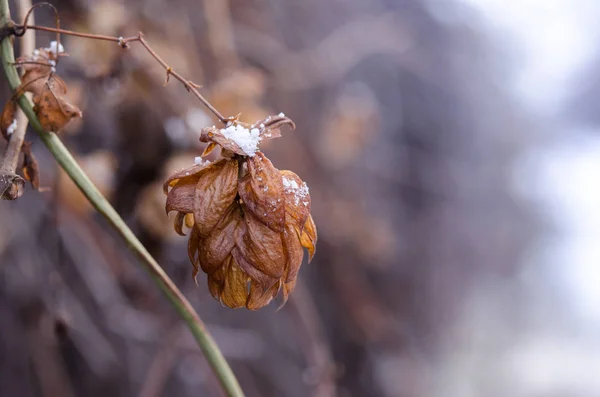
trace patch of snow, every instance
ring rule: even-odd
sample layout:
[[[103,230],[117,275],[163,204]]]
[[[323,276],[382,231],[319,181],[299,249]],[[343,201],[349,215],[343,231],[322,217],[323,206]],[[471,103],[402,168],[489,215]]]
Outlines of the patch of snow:
[[[290,179],[285,176],[282,179],[284,187],[284,192],[294,194],[295,205],[298,205],[301,200],[307,205],[304,201],[309,195],[309,188],[304,181],[300,186],[294,179]]]
[[[259,130],[255,128],[251,129],[248,129],[238,124],[230,125],[220,131],[225,137],[235,142],[247,156],[253,157],[258,149],[258,144],[260,141],[260,137]]]
[[[45,50],[56,55],[60,54],[65,52],[64,48],[62,44],[57,43],[57,41],[51,41],[49,47],[45,48]]]
[[[194,162],[197,166],[198,165],[204,166],[209,164],[211,162],[207,160],[202,160],[204,159],[200,156],[196,156],[194,160]]]

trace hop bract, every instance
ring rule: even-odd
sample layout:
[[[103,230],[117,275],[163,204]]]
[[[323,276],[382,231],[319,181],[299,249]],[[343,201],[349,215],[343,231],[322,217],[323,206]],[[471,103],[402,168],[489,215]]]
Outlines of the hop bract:
[[[308,187],[294,172],[277,170],[271,162],[259,149],[260,141],[280,137],[280,127],[286,125],[295,126],[289,118],[281,115],[270,117],[254,125],[232,121],[224,129],[204,128],[200,140],[209,143],[205,155],[219,145],[222,149],[222,159],[212,162],[199,160],[193,165],[170,176],[164,184],[167,212],[176,211],[175,230],[183,235],[184,221],[191,229],[188,245],[188,254],[196,276],[200,269],[207,274],[209,291],[213,297],[232,308],[244,307],[255,310],[267,305],[282,288],[284,303],[295,286],[297,275],[303,259],[303,247],[309,250],[309,260],[313,258],[317,237],[316,227],[310,214],[311,202]]]

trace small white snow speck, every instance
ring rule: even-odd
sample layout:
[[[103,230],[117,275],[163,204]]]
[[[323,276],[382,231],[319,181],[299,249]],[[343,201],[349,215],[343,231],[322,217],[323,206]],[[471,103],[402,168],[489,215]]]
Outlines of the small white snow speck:
[[[33,51],[33,55],[36,56],[40,55],[39,54],[39,50],[37,49],[36,49]]]
[[[201,156],[196,156],[194,160],[194,163],[197,165],[205,166],[209,164],[211,162],[207,160],[203,160]]]
[[[65,52],[64,48],[62,44],[57,43],[57,41],[51,41],[49,47],[45,48],[45,50],[49,52],[55,54],[53,55],[58,55],[59,53],[63,53]]]
[[[266,192],[268,191],[268,185],[265,185],[263,190]]]
[[[186,172],[185,175],[188,176],[189,174],[189,172]]]
[[[285,114],[282,112],[277,115],[280,117],[285,117]]]
[[[11,135],[16,131],[17,127],[17,120],[15,119],[14,118],[12,122],[7,129],[7,135]]]
[[[260,125],[261,130],[262,129],[266,128],[265,127],[265,126],[262,122]]]

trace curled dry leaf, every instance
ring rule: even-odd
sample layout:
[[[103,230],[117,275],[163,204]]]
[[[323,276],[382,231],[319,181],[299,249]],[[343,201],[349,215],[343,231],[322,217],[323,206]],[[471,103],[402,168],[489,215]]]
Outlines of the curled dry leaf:
[[[34,109],[43,128],[48,131],[58,132],[73,118],[82,116],[81,111],[74,105],[68,102],[65,97],[67,89],[63,80],[55,74],[55,68],[58,58],[65,50],[55,42],[51,42],[50,47],[37,49],[30,55],[17,59],[16,65],[22,68],[24,72],[21,85],[17,88],[16,95],[20,95],[25,92],[31,92],[33,95]]]
[[[207,150],[210,152],[216,144],[229,151],[240,156],[253,157],[258,151],[260,142],[270,139],[281,137],[280,127],[286,125],[294,129],[295,125],[293,121],[282,114],[275,116],[270,116],[251,125],[236,120],[230,121],[225,128],[219,129],[214,126],[202,129],[200,139],[201,142],[209,143]]]
[[[21,79],[21,83],[20,90],[34,93],[39,93],[42,89],[52,74],[55,69],[57,57],[54,52],[50,52],[43,48],[35,50],[31,55],[25,57],[21,57],[16,60],[16,65],[23,69],[23,75]]]
[[[250,212],[260,221],[274,230],[282,232],[284,228],[285,212],[284,205],[284,201],[281,196],[283,189],[283,184],[281,175],[268,158],[263,153],[259,152],[253,157],[246,160],[248,171],[244,177],[239,180],[239,193],[242,200],[245,211]]]
[[[175,221],[175,230],[182,234],[184,221],[192,214],[194,218],[188,244],[188,254],[194,268],[193,277],[201,269],[207,276],[209,293],[225,305],[233,308],[244,307],[253,311],[266,305],[283,289],[284,303],[294,287],[304,254],[303,248],[307,248],[312,259],[317,238],[315,226],[310,215],[310,197],[307,185],[292,171],[278,171],[266,156],[257,149],[261,140],[279,137],[281,125],[294,125],[290,119],[281,115],[268,118],[252,126],[235,122],[223,129],[209,128],[202,131],[201,141],[209,143],[209,148],[220,145],[227,157],[212,163],[197,164],[174,174],[165,181],[164,189],[167,194],[166,211],[179,211]]]
[[[56,132],[61,130],[71,119],[82,116],[81,111],[75,106],[69,103],[64,97],[67,91],[64,81],[59,76],[51,76],[46,82],[39,95],[34,96],[33,100],[36,113],[43,128],[48,131]]]
[[[0,117],[0,129],[4,138],[8,141],[10,137],[15,130],[17,126],[16,115],[16,104],[14,100],[10,99],[6,103],[4,107],[3,111]]]
[[[34,189],[39,190],[39,167],[36,159],[31,150],[31,142],[27,141],[24,141],[21,150],[24,156],[23,159],[23,167],[22,165],[23,174],[26,180],[29,181]]]

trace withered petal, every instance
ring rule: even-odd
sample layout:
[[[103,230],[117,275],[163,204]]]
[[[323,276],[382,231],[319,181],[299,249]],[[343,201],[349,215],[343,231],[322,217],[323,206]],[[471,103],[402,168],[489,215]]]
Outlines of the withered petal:
[[[291,171],[287,170],[281,170],[280,173],[283,185],[283,194],[285,201],[286,223],[293,222],[294,226],[301,232],[310,214],[311,204],[311,197],[305,184],[300,178],[300,177]]]
[[[185,213],[192,213],[194,208],[194,201],[196,185],[192,179],[188,178],[179,181],[171,190],[168,194],[165,206],[165,209],[167,214],[173,211],[177,211]]]
[[[281,233],[274,231],[255,218],[250,212],[245,213],[243,222],[245,226],[243,233],[239,233],[236,237],[236,247],[239,251],[245,263],[242,263],[236,258],[238,262],[251,277],[260,281],[245,266],[246,262],[252,267],[272,278],[280,278],[284,272],[287,258],[284,251]]]
[[[183,231],[183,226],[186,214],[187,213],[182,212],[178,212],[174,221],[174,229],[176,233],[182,236],[185,236],[185,233]]]
[[[285,204],[283,196],[283,184],[281,175],[268,158],[261,152],[257,152],[254,157],[248,158],[247,162],[248,170],[247,174],[239,180],[239,193],[242,200],[246,212],[250,211],[256,218],[274,231],[281,232],[284,230],[285,218]]]
[[[257,122],[255,125],[261,126],[260,131],[260,137],[261,141],[278,138],[281,137],[281,127],[288,125],[292,129],[296,128],[295,124],[290,118],[283,116],[278,115],[274,116],[270,116],[263,120]]]
[[[208,287],[211,294],[215,299],[219,300],[224,287],[225,279],[225,274],[229,267],[229,258],[226,263],[210,275],[207,277]]]
[[[64,81],[59,77],[55,75],[51,75],[46,81],[40,92],[33,97],[34,109],[43,128],[48,131],[59,132],[73,118],[82,116],[81,110],[74,105],[68,102],[64,96],[67,90]]]
[[[236,246],[232,250],[231,254],[240,268],[246,273],[254,280],[264,286],[269,286],[276,282],[278,277],[273,277],[266,274],[257,268],[255,267],[253,263],[249,262],[240,249]]]
[[[293,279],[292,281],[286,282],[283,283],[283,301],[281,305],[280,304],[280,308],[284,306],[288,299],[290,293],[294,290],[296,285],[297,279]]]
[[[200,241],[201,248],[199,251],[198,257],[202,270],[209,275],[213,273],[217,268],[222,267],[225,263],[227,258],[230,257],[231,251],[235,245],[235,234],[241,219],[239,204],[235,203],[230,206],[228,211],[217,225],[208,236]]]
[[[311,215],[309,217],[301,233],[300,239],[302,246],[308,249],[309,253],[309,262],[311,261],[316,251],[317,235],[317,230]]]
[[[245,307],[248,295],[248,287],[249,277],[235,262],[232,258],[226,272],[225,281],[220,297],[221,302],[225,305],[231,308],[236,308]]]
[[[21,79],[21,85],[18,90],[22,92],[25,91],[34,93],[36,95],[40,93],[46,82],[52,73],[52,65],[49,61],[55,59],[43,48],[37,49],[37,55],[30,55],[17,58],[16,63],[17,66],[21,67],[24,73]]]
[[[286,283],[295,280],[302,263],[304,254],[301,242],[293,225],[286,225],[286,229],[283,234],[283,239],[286,258],[285,273],[283,279]]]
[[[3,136],[6,140],[9,140],[8,130],[15,120],[16,114],[16,105],[15,100],[9,99],[6,103],[4,108],[0,117],[0,129]]]
[[[187,227],[190,228],[194,227],[195,222],[194,221],[193,215],[192,213],[189,213],[185,214],[184,220],[186,221],[184,222]]]
[[[242,156],[247,156],[248,154],[233,140],[226,137],[222,131],[222,130],[215,127],[207,127],[202,129],[200,137],[200,141],[202,142],[221,145],[220,146],[225,149]]]
[[[207,156],[209,154],[213,151],[217,144],[213,142],[210,142],[206,147],[201,155],[201,157]]]
[[[207,164],[195,164],[191,166],[178,171],[169,176],[166,180],[163,185],[163,192],[167,195],[169,191],[169,188],[174,186],[181,181],[183,183],[192,183],[195,185],[201,176],[201,172],[213,163],[209,163]]]
[[[237,189],[238,164],[236,160],[230,159],[223,159],[207,168],[206,169],[196,185],[193,203],[193,210],[196,227],[204,238],[208,235],[226,213],[236,197]]]
[[[246,307],[250,310],[257,310],[269,304],[271,300],[275,298],[281,287],[281,280],[277,280],[274,285],[267,289],[262,288],[260,284],[253,280],[252,279],[250,288],[250,292],[247,297]]]
[[[188,241],[188,256],[193,266],[193,270],[192,277],[197,285],[197,280],[196,278],[199,271],[198,254],[200,238],[198,231],[193,227]]]

